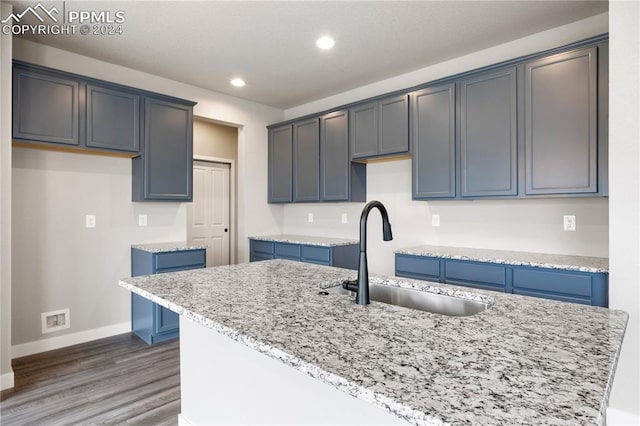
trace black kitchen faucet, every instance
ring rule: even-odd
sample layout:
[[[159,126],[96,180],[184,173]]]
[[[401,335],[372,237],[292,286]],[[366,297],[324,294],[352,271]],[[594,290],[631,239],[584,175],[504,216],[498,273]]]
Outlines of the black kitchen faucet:
[[[360,220],[360,248],[358,274],[357,280],[353,281],[347,281],[343,283],[343,288],[356,292],[356,303],[360,305],[366,305],[370,303],[369,290],[369,280],[367,258],[366,238],[367,230],[367,221],[369,213],[373,208],[378,208],[382,216],[383,236],[383,241],[389,241],[393,239],[392,234],[391,225],[388,219],[387,210],[381,202],[377,201],[370,201],[363,209]]]

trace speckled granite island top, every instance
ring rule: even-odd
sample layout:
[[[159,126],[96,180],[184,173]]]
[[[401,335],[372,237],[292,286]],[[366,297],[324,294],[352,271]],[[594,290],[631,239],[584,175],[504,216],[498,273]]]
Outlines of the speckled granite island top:
[[[201,249],[206,249],[206,246],[198,245],[190,245],[183,241],[181,242],[170,242],[158,243],[136,244],[131,245],[131,247],[137,249],[148,252],[153,253],[171,252],[180,251],[196,250]]]
[[[359,244],[359,240],[329,237],[308,236],[298,235],[281,234],[279,235],[255,236],[248,237],[250,239],[275,242],[309,245],[331,247],[356,244]]]
[[[319,290],[355,277],[355,271],[283,260],[272,260],[244,264],[123,279],[120,285],[357,398],[369,401],[414,424],[572,424],[603,424],[615,367],[628,317],[625,312],[431,283],[401,278],[371,277],[372,282],[483,300],[491,305],[486,311],[468,317],[452,317],[407,309],[375,302],[365,307],[355,305],[351,297],[339,294],[320,295]]]
[[[608,273],[609,267],[609,259],[600,257],[590,257],[514,251],[455,247],[426,245],[397,250],[394,253],[421,256],[474,261],[503,264],[549,268],[555,269],[572,270],[595,273]]]

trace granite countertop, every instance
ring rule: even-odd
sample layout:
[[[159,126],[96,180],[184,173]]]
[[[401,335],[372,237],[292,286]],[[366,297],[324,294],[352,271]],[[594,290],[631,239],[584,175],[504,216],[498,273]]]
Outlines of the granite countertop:
[[[299,235],[281,234],[279,235],[255,236],[248,237],[249,239],[276,242],[288,243],[329,247],[359,244],[359,239],[350,239],[327,237],[307,236]]]
[[[370,276],[371,282],[483,300],[491,305],[486,311],[468,317],[451,317],[374,302],[366,307],[355,305],[351,297],[340,294],[319,295],[318,289],[339,285],[343,280],[355,278],[356,271],[284,260],[258,262],[122,279],[120,285],[245,345],[278,360],[346,393],[381,407],[413,424],[572,424],[604,424],[606,407],[628,315],[620,311],[394,277]]]
[[[395,253],[429,257],[476,261],[501,264],[538,267],[597,273],[609,273],[609,258],[579,256],[526,252],[513,251],[456,247],[424,245],[415,247],[396,250]]]
[[[184,241],[179,242],[150,243],[146,244],[132,244],[131,247],[137,249],[148,252],[153,253],[183,251],[205,249],[208,247],[205,245],[189,245]]]

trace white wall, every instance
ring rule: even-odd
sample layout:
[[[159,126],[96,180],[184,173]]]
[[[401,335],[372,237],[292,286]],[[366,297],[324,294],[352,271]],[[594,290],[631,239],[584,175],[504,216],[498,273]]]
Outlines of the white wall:
[[[452,201],[417,202],[411,200],[411,172],[410,159],[367,164],[367,200],[378,199],[388,208],[394,231],[394,241],[386,243],[381,240],[379,226],[370,224],[369,248],[370,270],[376,273],[393,273],[393,249],[422,244],[492,248],[594,256],[608,256],[608,200],[604,198]],[[602,14],[591,18],[468,55],[294,108],[285,111],[286,119],[336,107],[346,103],[423,83],[458,73],[552,48],[608,32],[608,14]],[[363,204],[346,204],[288,205],[284,207],[284,232],[309,234],[358,237],[358,219]],[[576,214],[577,228],[575,232],[562,231],[562,215]],[[441,227],[434,228],[430,226],[432,213],[441,214]],[[340,224],[340,213],[348,213],[350,225]],[[313,224],[306,223],[308,212],[313,212],[316,219]]]
[[[186,205],[178,203],[131,203],[131,160],[115,158],[14,148],[13,212],[14,216],[12,306],[13,314],[12,329],[13,357],[48,348],[55,343],[69,344],[68,336],[76,335],[81,340],[91,340],[91,335],[84,330],[120,330],[130,320],[128,293],[117,286],[117,279],[129,275],[129,244],[136,243],[186,239]],[[238,261],[248,261],[248,235],[263,232],[279,232],[282,220],[282,207],[266,205],[267,137],[266,125],[282,120],[282,111],[268,107],[20,39],[14,39],[13,57],[24,61],[195,101],[194,115],[238,126]],[[40,330],[40,313],[44,311],[71,307],[71,329],[43,335]],[[84,229],[84,214],[96,214],[98,227],[93,230]],[[148,213],[149,227],[144,229],[136,227],[137,213]]]
[[[640,114],[640,2],[610,1],[610,148],[609,152],[610,174],[610,307],[623,310],[629,313],[629,320],[612,392],[608,414],[608,425],[640,425],[640,212],[640,125],[638,121]]]
[[[575,198],[569,199],[445,201],[411,201],[411,159],[367,164],[367,200],[380,200],[388,210],[394,236],[394,240],[386,243],[382,239],[380,215],[375,211],[370,214],[368,230],[368,250],[369,268],[371,272],[394,275],[394,249],[429,244],[555,253],[565,253],[592,256],[607,256],[608,203],[606,198]],[[306,203],[286,206],[283,229],[285,233],[323,236],[327,235],[352,238],[359,238],[359,218],[364,203],[342,203],[320,204]],[[578,226],[575,232],[562,231],[563,214],[576,214]],[[441,227],[431,227],[431,214],[440,214]],[[349,224],[341,224],[341,213],[347,213]],[[314,213],[314,222],[310,224],[307,220],[307,213]]]
[[[11,126],[12,114],[11,91],[11,77],[12,39],[11,35],[0,34],[0,390],[13,387],[13,373],[11,365],[11,246]],[[12,7],[2,2],[0,6],[0,16],[7,16],[11,13]]]

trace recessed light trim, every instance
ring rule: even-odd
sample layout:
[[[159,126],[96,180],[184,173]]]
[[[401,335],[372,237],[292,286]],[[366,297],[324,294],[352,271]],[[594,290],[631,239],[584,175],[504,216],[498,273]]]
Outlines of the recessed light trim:
[[[335,43],[334,39],[328,36],[323,36],[316,41],[316,46],[321,49],[326,50],[332,49],[334,47]]]
[[[229,82],[235,87],[243,87],[247,84],[246,83],[243,79],[239,78],[234,78]]]

